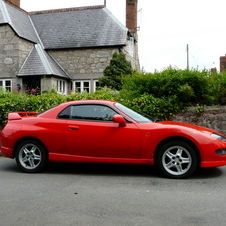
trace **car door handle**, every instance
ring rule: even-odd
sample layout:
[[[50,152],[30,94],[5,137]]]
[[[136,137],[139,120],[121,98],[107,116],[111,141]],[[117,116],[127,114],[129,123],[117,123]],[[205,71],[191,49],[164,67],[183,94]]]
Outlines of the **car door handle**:
[[[71,131],[74,130],[78,130],[80,128],[77,126],[69,126],[69,130]]]

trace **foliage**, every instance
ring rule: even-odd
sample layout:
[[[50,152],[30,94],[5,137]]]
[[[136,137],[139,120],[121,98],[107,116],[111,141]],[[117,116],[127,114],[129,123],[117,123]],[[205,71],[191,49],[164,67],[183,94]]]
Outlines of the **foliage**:
[[[100,78],[99,81],[101,86],[104,87],[104,86],[112,88],[118,90],[120,90],[122,86],[122,77],[127,75],[131,75],[133,72],[132,67],[130,62],[126,60],[126,57],[124,53],[114,53],[109,65],[105,68],[104,73],[104,77]]]
[[[169,119],[173,116],[180,111],[184,109],[184,105],[178,104],[176,97],[169,97],[157,98],[152,95],[146,94],[144,94],[134,99],[128,99],[128,100],[124,102],[124,104],[136,111],[149,118],[153,120],[157,120],[157,119],[161,120],[165,120]]]
[[[208,86],[208,80],[209,72],[205,71],[199,72],[195,70],[180,70],[170,67],[165,70],[161,72],[157,72],[153,74],[151,73],[136,73],[129,77],[125,77],[123,81],[124,85],[123,84],[123,89],[129,91],[133,90],[132,95],[137,96],[144,94],[150,94],[157,98],[176,96],[179,101],[185,103],[201,103],[206,101],[207,96],[206,90]]]
[[[70,95],[66,97],[65,96],[65,101],[82,100],[90,99],[103,100],[114,100],[116,101],[120,99],[119,96],[119,92],[115,90],[113,90],[109,88],[104,88],[100,90],[99,90],[94,93],[81,93],[83,94],[77,93],[73,93]]]
[[[207,105],[226,105],[226,73],[211,73],[205,70],[201,71],[193,70],[181,70],[170,67],[160,72],[150,73],[135,73],[130,76],[123,77],[123,87],[120,91],[107,88],[104,88],[94,93],[72,93],[67,96],[63,96],[53,91],[40,95],[32,95],[16,93],[11,93],[4,91],[0,91],[0,125],[5,124],[8,112],[28,111],[41,112],[61,103],[74,100],[93,99],[105,99],[118,101],[149,118],[154,119],[158,118],[164,120],[169,119],[174,115],[183,110],[188,106],[199,106],[196,112],[201,114]]]
[[[211,76],[209,77],[208,82],[208,91],[210,102],[205,104],[210,105],[215,104],[225,105],[226,103],[226,72],[222,72],[224,73],[215,73]]]

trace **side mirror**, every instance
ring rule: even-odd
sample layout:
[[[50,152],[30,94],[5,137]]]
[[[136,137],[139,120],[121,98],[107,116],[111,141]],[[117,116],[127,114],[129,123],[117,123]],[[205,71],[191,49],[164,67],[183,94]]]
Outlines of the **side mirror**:
[[[117,114],[113,116],[113,122],[118,123],[119,123],[119,127],[126,127],[126,121],[125,120],[121,115]]]

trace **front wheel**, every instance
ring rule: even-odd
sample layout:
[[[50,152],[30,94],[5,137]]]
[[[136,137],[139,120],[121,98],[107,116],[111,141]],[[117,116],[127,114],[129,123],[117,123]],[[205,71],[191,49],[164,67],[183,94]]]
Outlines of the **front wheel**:
[[[180,141],[171,141],[171,142],[164,144],[160,149],[157,156],[157,165],[162,173],[166,176],[168,177],[177,179],[186,178],[192,175],[192,173],[196,170],[198,161],[197,162],[197,157],[195,152],[193,148],[191,146],[184,142]]]
[[[15,156],[17,164],[20,168],[23,171],[29,173],[35,173],[39,172],[43,169],[47,162],[47,156],[46,152],[44,148],[39,142],[32,140],[26,140],[19,144],[19,145],[16,150],[16,154]]]

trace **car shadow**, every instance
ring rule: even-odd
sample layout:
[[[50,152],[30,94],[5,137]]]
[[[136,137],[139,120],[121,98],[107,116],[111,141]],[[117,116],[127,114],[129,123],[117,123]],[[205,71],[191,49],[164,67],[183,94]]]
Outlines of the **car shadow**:
[[[144,165],[140,165],[118,164],[106,164],[84,163],[57,163],[53,162],[48,165],[48,166],[45,171],[45,173],[52,174],[72,174],[81,175],[106,176],[126,176],[153,177],[159,177],[160,175],[158,171],[155,166]]]
[[[48,164],[48,165],[42,173],[47,174],[66,174],[82,175],[105,176],[124,176],[139,177],[164,178],[157,168],[158,167],[147,165],[141,165],[119,164],[105,164],[83,163],[70,163],[52,162]],[[199,169],[188,179],[196,180],[214,178],[220,177],[226,175],[226,166],[222,167],[216,168],[205,168]],[[14,160],[9,159],[2,157],[0,167],[0,173],[3,173],[4,171],[18,173],[23,173],[16,164]]]
[[[146,165],[140,165],[118,164],[104,164],[82,163],[54,163],[49,164],[44,173],[53,174],[64,174],[89,175],[98,176],[102,175],[111,176],[129,176],[133,177],[133,176],[157,178],[163,178],[165,177],[161,174],[156,166]],[[205,168],[199,169],[188,179],[204,179],[221,177],[224,173],[224,170],[220,167],[218,168]]]
[[[215,168],[201,168],[199,169],[193,174],[191,178],[194,179],[203,179],[214,178],[221,177],[224,173],[224,171],[222,167],[216,168],[218,167],[213,167]]]

